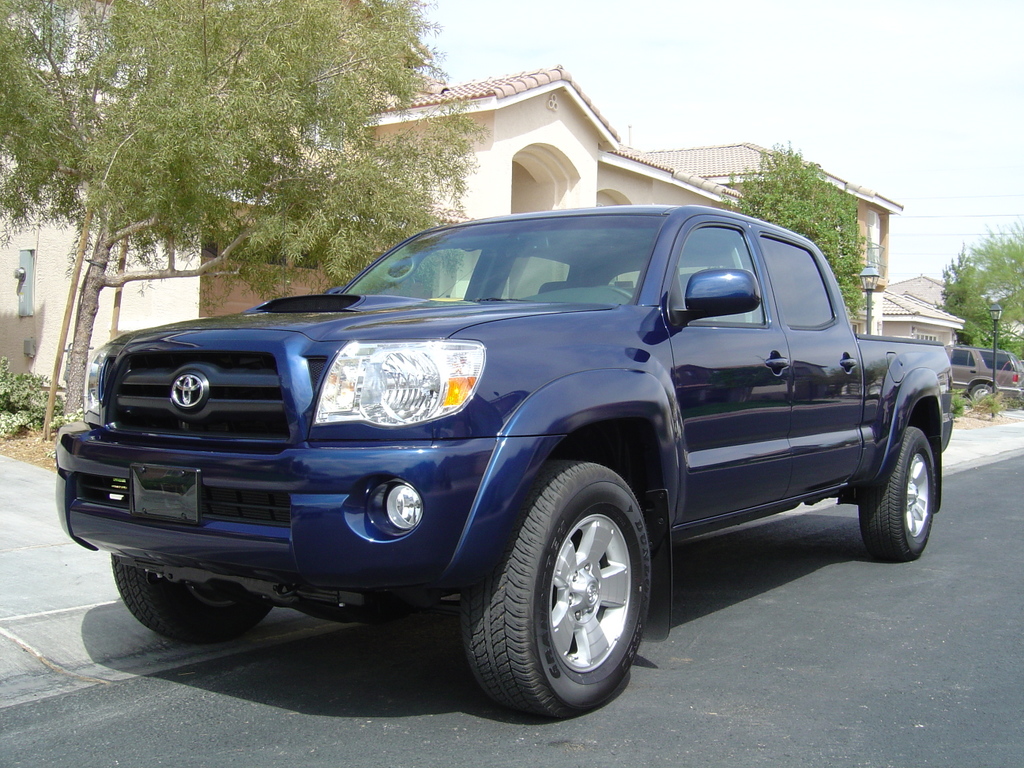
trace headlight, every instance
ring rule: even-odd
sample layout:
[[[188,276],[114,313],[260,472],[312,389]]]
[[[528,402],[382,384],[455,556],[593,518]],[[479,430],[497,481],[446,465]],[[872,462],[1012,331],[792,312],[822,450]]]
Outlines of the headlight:
[[[115,342],[103,346],[93,352],[88,363],[84,384],[84,395],[83,399],[84,421],[95,426],[102,424],[102,417],[100,411],[101,400],[107,382],[108,372],[114,359],[123,346]]]
[[[383,426],[403,426],[421,423],[458,412],[468,403],[475,391],[484,366],[485,352],[483,345],[477,342],[424,341],[420,342],[375,343],[352,342],[346,345],[333,361],[322,387],[315,419],[316,424],[357,421]]]

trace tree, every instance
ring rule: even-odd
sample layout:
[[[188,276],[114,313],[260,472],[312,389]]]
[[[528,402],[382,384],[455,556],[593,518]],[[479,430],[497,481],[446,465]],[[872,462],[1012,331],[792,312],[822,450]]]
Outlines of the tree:
[[[113,2],[70,0],[0,0],[4,20],[0,43],[0,214],[9,232],[38,223],[78,228],[88,249],[68,367],[68,409],[76,408],[101,290],[129,282],[232,272],[258,288],[273,264],[319,267],[334,281],[343,281],[383,248],[432,223],[435,204],[460,199],[471,160],[472,123],[454,107],[432,119],[378,130],[378,115],[407,107],[433,70],[430,51],[421,41],[428,29],[419,0],[117,0]]]
[[[991,302],[998,302],[1003,309],[1000,325],[1000,346],[1019,352],[1024,351],[1024,339],[1020,333],[1024,320],[1024,222],[1019,221],[1006,229],[988,233],[982,240],[971,248],[971,261],[979,273],[979,280],[986,300],[985,309]],[[990,334],[992,324],[989,318],[987,326]]]
[[[859,230],[856,200],[828,181],[820,166],[805,161],[799,152],[789,148],[777,146],[762,156],[761,166],[756,173],[731,182],[741,189],[742,196],[733,206],[741,212],[787,228],[810,239],[821,249],[836,276],[847,308],[851,315],[856,315],[864,304],[859,274],[864,265],[864,239]]]
[[[943,270],[944,287],[943,292],[943,309],[948,312],[964,320],[964,328],[957,333],[960,343],[973,346],[990,346],[992,339],[992,323],[988,308],[990,302],[986,300],[981,281],[982,276],[966,250],[962,249],[958,257]]]

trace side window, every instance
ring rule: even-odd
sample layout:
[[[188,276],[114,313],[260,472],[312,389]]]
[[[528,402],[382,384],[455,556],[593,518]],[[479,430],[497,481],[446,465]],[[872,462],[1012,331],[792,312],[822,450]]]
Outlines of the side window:
[[[742,269],[756,274],[751,256],[744,237],[740,231],[718,226],[705,226],[693,230],[687,237],[681,251],[677,268],[681,295],[684,295],[691,275],[706,269]],[[765,321],[764,306],[760,306],[749,313],[701,319],[698,324],[732,324],[763,325]]]
[[[957,348],[954,348],[951,356],[951,362],[953,365],[970,366],[974,364],[973,358],[970,350]]]
[[[811,252],[804,248],[767,237],[762,237],[760,241],[777,303],[788,327],[810,329],[823,327],[831,323],[835,317],[824,279]]]

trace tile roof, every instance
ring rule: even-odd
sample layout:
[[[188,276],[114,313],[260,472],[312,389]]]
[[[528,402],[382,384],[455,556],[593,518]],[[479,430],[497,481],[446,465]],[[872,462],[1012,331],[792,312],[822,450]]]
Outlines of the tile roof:
[[[887,291],[895,294],[910,295],[934,306],[940,305],[943,301],[944,283],[929,276],[923,275],[887,285]]]
[[[642,153],[651,161],[668,166],[675,170],[706,178],[727,178],[731,176],[738,176],[760,169],[762,155],[769,151],[752,143],[710,146],[693,148],[655,151]]]
[[[928,319],[944,321],[959,328],[963,328],[963,319],[941,310],[914,296],[907,294],[895,294],[885,290],[882,294],[882,313],[884,317],[920,317]]]
[[[740,177],[760,169],[762,155],[771,151],[752,143],[741,143],[682,149],[653,151],[644,153],[651,161],[670,166],[675,170],[716,181],[726,183],[733,177]],[[904,209],[901,204],[884,197],[873,190],[850,182],[822,169],[826,176],[841,189],[856,196],[874,203],[894,213],[899,213]]]
[[[509,98],[552,83],[561,82],[572,88],[608,132],[613,135],[616,141],[620,140],[619,135],[579,86],[568,71],[560,65],[552,68],[497,77],[457,84],[450,84],[434,81],[429,83],[424,93],[415,100],[410,107],[417,108],[437,105],[449,101],[472,101],[492,98],[499,99]]]
[[[624,146],[609,150],[609,154],[619,156],[671,174],[676,179],[685,183],[713,193],[721,197],[739,198],[738,191],[727,186],[722,185],[698,175],[681,170],[652,157],[650,153]]]

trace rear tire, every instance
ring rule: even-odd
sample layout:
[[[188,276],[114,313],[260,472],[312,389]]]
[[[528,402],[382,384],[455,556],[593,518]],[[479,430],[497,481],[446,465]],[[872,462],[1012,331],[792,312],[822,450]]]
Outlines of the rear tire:
[[[863,541],[870,554],[877,559],[893,562],[907,562],[918,559],[926,547],[931,530],[936,494],[934,461],[930,443],[922,431],[914,427],[908,427],[905,432],[895,468],[884,484],[860,490],[859,515]]]
[[[513,535],[502,560],[483,582],[462,592],[462,619],[464,646],[475,677],[486,693],[499,703],[523,711],[555,717],[568,717],[598,707],[616,694],[625,684],[641,639],[649,601],[651,570],[648,538],[641,509],[629,487],[618,475],[601,465],[557,460],[544,467],[526,503],[524,517]]]
[[[981,384],[978,384],[971,388],[969,392],[969,396],[972,402],[977,402],[994,392],[992,385],[985,383]]]
[[[194,643],[212,643],[230,640],[243,634],[258,624],[269,612],[270,606],[255,602],[238,602],[211,591],[171,582],[114,556],[112,560],[112,569],[117,588],[127,608],[138,621],[155,632],[171,639]]]

